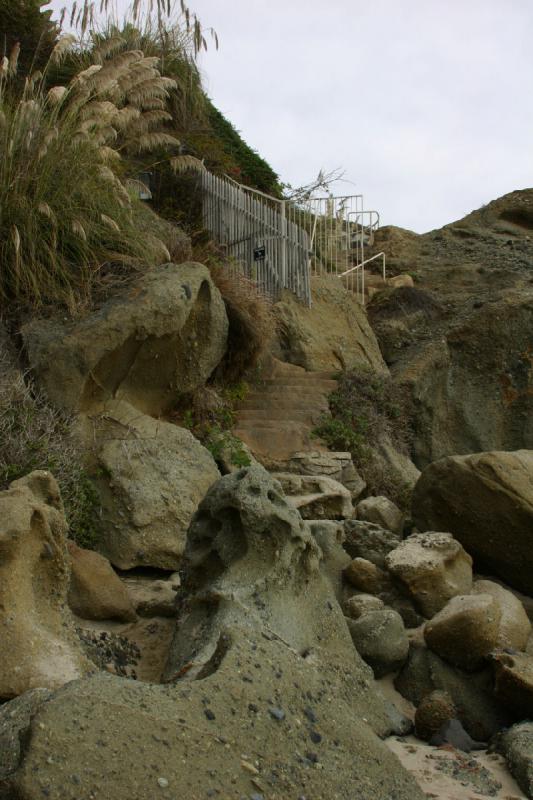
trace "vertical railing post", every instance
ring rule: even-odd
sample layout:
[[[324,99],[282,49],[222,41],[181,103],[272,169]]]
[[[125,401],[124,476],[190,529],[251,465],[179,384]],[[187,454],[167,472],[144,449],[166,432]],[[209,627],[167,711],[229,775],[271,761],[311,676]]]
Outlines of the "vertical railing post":
[[[282,238],[281,259],[281,289],[285,289],[287,286],[287,230],[286,207],[286,202],[284,199],[281,203]]]

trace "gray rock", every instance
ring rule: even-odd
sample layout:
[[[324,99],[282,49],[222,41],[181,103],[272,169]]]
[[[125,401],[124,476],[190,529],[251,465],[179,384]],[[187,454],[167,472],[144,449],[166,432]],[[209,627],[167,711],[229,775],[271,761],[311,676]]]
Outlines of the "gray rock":
[[[30,725],[31,718],[36,711],[52,694],[50,690],[42,688],[35,688],[0,706],[0,783],[8,778],[10,774],[14,773],[18,767],[22,756],[22,741]]]
[[[307,451],[295,452],[288,461],[285,467],[287,471],[305,475],[322,475],[332,478],[346,487],[351,493],[353,499],[357,500],[365,489],[367,485],[353,465],[352,455],[348,452],[326,451]]]
[[[368,612],[356,620],[348,619],[348,626],[355,646],[359,654],[372,668],[377,679],[398,669],[406,659],[409,651],[409,643],[402,619],[398,613],[390,609],[383,609]]]
[[[356,620],[363,616],[369,612],[384,609],[384,602],[379,598],[373,595],[362,593],[360,594],[356,594],[344,601],[343,608],[345,615],[352,620]]]
[[[423,699],[434,691],[439,690],[447,693],[456,707],[460,721],[471,736],[477,740],[487,741],[503,727],[512,723],[512,717],[494,696],[492,670],[488,667],[478,673],[466,673],[449,665],[420,643],[411,643],[408,659],[395,680],[395,685],[398,691],[415,705],[419,706]]]
[[[167,264],[144,273],[120,295],[115,297],[98,310],[81,319],[66,323],[61,319],[34,320],[23,327],[22,334],[33,372],[51,400],[59,407],[84,411],[91,410],[112,399],[122,399],[146,414],[158,416],[175,406],[177,398],[203,385],[220,361],[225,351],[228,323],[223,301],[205,265],[190,264]]]
[[[313,520],[319,519],[332,520],[350,519],[353,515],[354,511],[349,490],[339,482],[329,477],[321,475],[299,475],[292,473],[273,473],[273,477],[278,480],[291,505],[297,508],[303,518]]]
[[[278,776],[289,775],[294,786],[303,785],[311,797],[347,796],[370,800],[422,800],[422,792],[381,740],[393,727],[383,699],[374,690],[371,672],[355,652],[341,611],[328,584],[319,569],[320,551],[307,525],[285,501],[279,487],[263,469],[254,467],[224,477],[210,489],[191,524],[184,577],[184,601],[166,672],[167,686],[122,680],[105,674],[70,684],[43,704],[33,717],[20,764],[0,786],[0,795],[42,800],[43,785],[53,799],[88,798],[96,785],[113,800],[151,797],[165,790],[177,797],[196,797],[199,787],[216,786],[222,795],[250,796],[250,771],[242,766],[244,761],[253,765],[260,785],[278,784],[278,792],[286,792]],[[268,709],[279,709],[285,717],[274,718]],[[157,782],[161,777],[169,784],[163,790]]]
[[[358,519],[344,521],[345,540],[344,547],[352,558],[360,557],[366,559],[382,569],[386,568],[385,559],[388,553],[399,545],[401,541],[401,536],[372,522]]]
[[[448,744],[459,750],[466,752],[470,752],[474,750],[484,750],[487,746],[487,742],[480,742],[472,739],[464,729],[461,723],[458,719],[451,719],[442,724],[438,732],[433,735],[429,740],[429,744],[436,746],[440,746],[444,744]]]
[[[341,523],[328,520],[310,520],[309,525],[314,538],[322,552],[321,570],[329,582],[339,603],[343,598],[343,571],[350,562],[350,558],[342,546],[344,538],[344,531]]]
[[[517,782],[528,798],[533,798],[533,722],[523,722],[513,726],[499,737],[498,748],[506,759],[508,767]]]

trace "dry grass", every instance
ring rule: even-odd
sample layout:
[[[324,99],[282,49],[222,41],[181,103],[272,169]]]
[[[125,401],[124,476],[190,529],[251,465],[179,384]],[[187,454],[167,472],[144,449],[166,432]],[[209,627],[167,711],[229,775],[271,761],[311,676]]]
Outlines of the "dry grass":
[[[23,375],[14,363],[5,344],[0,337],[0,463],[0,490],[8,487],[11,482],[26,475],[33,470],[42,469],[52,472],[59,484],[67,518],[70,528],[70,536],[82,546],[91,547],[96,543],[99,531],[99,499],[84,469],[82,454],[72,431],[73,420],[70,415],[53,408],[28,377]]]

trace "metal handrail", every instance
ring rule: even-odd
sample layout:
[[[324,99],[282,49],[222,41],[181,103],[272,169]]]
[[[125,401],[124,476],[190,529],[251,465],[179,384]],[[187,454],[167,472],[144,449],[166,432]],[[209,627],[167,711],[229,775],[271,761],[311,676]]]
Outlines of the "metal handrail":
[[[370,258],[365,260],[360,263],[355,265],[339,275],[339,279],[358,270],[361,270],[361,294],[362,304],[365,305],[365,271],[364,269],[365,265],[381,257],[382,257],[382,276],[384,281],[386,281],[386,253],[382,252],[376,254]]]

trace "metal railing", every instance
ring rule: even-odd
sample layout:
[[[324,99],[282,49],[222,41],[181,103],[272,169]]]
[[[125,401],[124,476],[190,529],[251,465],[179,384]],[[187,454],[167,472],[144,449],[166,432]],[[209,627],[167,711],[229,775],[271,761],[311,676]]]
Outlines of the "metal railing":
[[[374,261],[378,256],[365,260],[365,245],[371,245],[379,223],[379,212],[363,209],[363,195],[281,200],[237,183],[230,178],[216,176],[206,171],[201,174],[204,224],[206,228],[225,249],[228,255],[237,262],[242,273],[257,284],[258,288],[274,300],[278,299],[283,289],[290,289],[307,305],[311,304],[310,275],[336,274],[352,292],[364,303],[364,265]]]

